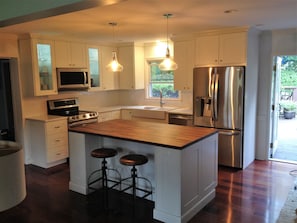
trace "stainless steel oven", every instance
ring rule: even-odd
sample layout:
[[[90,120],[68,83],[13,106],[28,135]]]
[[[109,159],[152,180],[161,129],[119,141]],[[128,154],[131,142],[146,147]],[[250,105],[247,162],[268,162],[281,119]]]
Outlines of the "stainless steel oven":
[[[68,126],[72,126],[90,123],[98,122],[98,113],[94,111],[85,111],[79,110],[78,98],[68,98],[66,99],[48,100],[47,103],[48,114],[50,115],[67,116],[68,118]]]

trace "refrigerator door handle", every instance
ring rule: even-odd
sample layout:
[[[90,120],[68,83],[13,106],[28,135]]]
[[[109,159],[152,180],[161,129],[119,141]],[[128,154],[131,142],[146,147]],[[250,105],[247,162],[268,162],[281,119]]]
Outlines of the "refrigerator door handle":
[[[219,131],[219,134],[224,135],[231,136],[236,135],[240,135],[240,132],[235,131],[237,132],[233,131],[235,132],[231,132]]]
[[[214,74],[213,77],[214,77],[213,90],[213,104],[212,102],[213,106],[213,119],[216,120],[217,120],[217,110],[218,106],[217,102],[218,104],[217,98],[218,100],[218,80],[219,76],[218,74]]]

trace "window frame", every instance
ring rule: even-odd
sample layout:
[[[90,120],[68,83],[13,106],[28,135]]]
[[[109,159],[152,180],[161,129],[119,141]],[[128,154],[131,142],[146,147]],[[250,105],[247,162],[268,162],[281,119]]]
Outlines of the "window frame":
[[[151,64],[155,62],[157,63],[161,63],[162,62],[164,58],[151,58],[146,60],[147,70],[146,68],[147,73],[146,78],[146,85],[145,83],[146,89],[146,99],[154,100],[158,100],[160,99],[159,95],[158,97],[154,97],[152,96],[151,83]],[[174,98],[163,97],[163,101],[180,101],[182,96],[181,95],[181,91],[179,90],[175,90],[174,87],[174,80],[172,80],[173,88],[174,90],[178,92],[178,97]]]

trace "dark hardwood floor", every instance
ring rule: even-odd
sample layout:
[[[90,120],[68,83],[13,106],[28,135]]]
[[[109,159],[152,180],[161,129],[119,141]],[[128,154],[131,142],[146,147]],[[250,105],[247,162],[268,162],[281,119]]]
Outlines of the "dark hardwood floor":
[[[0,213],[0,223],[7,223],[83,223],[135,223],[144,223],[159,222],[152,219],[153,202],[147,201],[136,201],[135,209],[133,209],[132,201],[128,195],[119,196],[116,191],[109,193],[110,201],[107,209],[102,201],[103,193],[99,192],[90,196],[84,196],[68,190],[69,174],[69,170],[66,163],[55,168],[45,171],[30,165],[26,167],[27,197],[22,203],[15,207],[6,211]],[[206,207],[190,220],[190,223],[215,223],[219,222],[226,223],[246,223],[271,223],[275,222],[286,199],[288,191],[294,186],[294,178],[288,174],[290,170],[297,169],[297,165],[285,163],[269,161],[256,161],[243,171],[224,167],[219,167],[219,180],[215,199],[210,202]]]

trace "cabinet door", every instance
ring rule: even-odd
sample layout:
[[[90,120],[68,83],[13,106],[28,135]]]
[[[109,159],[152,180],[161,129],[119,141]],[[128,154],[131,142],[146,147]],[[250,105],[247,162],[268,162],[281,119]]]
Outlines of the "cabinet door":
[[[119,85],[120,89],[134,89],[135,85],[134,78],[134,50],[132,46],[122,46],[124,47],[119,47],[118,53],[119,51],[118,59],[120,64],[121,63],[122,64],[124,68],[122,72],[119,75]]]
[[[55,50],[56,66],[59,67],[67,67],[71,66],[70,55],[70,51],[68,42],[64,41],[55,41]]]
[[[33,74],[34,88],[34,95],[37,96],[49,95],[53,94],[57,94],[57,84],[55,67],[53,55],[54,55],[53,42],[49,41],[44,41],[34,40],[32,43],[33,52],[32,57]]]
[[[82,43],[63,41],[55,41],[56,62],[56,66],[59,67],[71,67],[83,68],[87,67],[86,58],[86,48],[84,44]]]
[[[220,35],[219,50],[219,63],[226,65],[241,65],[246,63],[246,46],[247,44],[246,33],[242,32],[244,33],[238,33],[224,34]]]
[[[174,71],[174,89],[177,90],[191,90],[192,88],[193,72],[195,56],[195,52],[194,48],[195,44],[194,41],[190,40],[192,41],[183,41],[175,42],[174,45],[174,59],[177,64],[178,64],[178,69]]]
[[[121,109],[121,119],[126,120],[132,120],[132,110],[126,109]]]
[[[200,66],[217,65],[218,63],[219,43],[219,36],[217,35],[213,35],[215,36],[206,36],[198,37],[196,40],[196,49],[195,64],[196,66]]]
[[[119,88],[122,89],[144,89],[144,48],[141,46],[130,45],[132,46],[123,46],[119,47],[119,53],[118,57],[119,61],[123,66],[124,67],[123,71],[119,74]]]
[[[118,78],[119,74],[117,73],[111,72],[106,69],[106,67],[110,62],[112,58],[112,51],[115,50],[113,47],[104,46],[100,47],[101,51],[101,52],[99,56],[101,56],[100,71],[100,72],[102,75],[102,81],[101,88],[104,90],[109,90],[118,89],[119,85],[119,81]]]
[[[89,70],[91,81],[91,88],[99,88],[100,90],[101,85],[100,62],[101,57],[100,56],[99,51],[100,53],[100,49],[96,47],[88,47],[88,60]]]
[[[71,63],[73,67],[83,68],[87,67],[86,51],[86,47],[84,43],[71,42],[70,46],[71,50]]]

